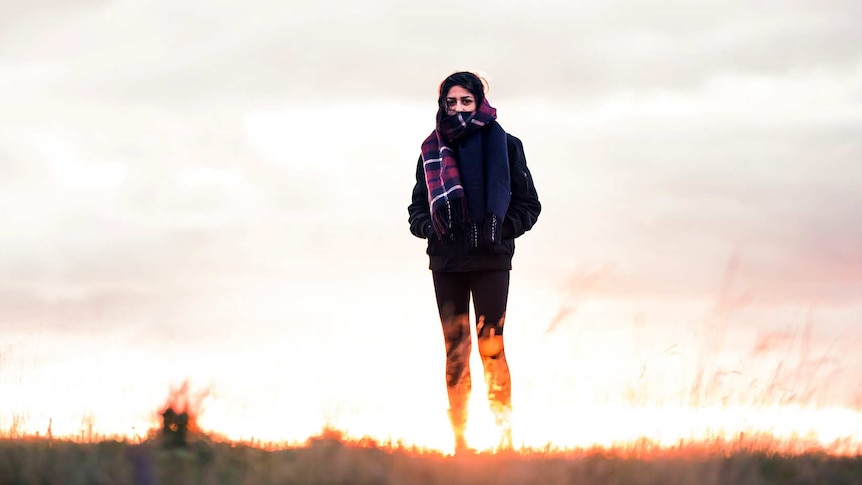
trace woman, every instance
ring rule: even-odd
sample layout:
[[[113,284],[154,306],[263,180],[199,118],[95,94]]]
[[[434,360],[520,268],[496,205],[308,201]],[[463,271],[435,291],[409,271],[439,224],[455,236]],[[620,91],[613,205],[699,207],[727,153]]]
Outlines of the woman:
[[[503,334],[514,240],[535,225],[541,208],[525,158],[521,141],[505,132],[496,120],[496,111],[485,98],[483,81],[471,72],[456,72],[446,78],[440,86],[435,129],[422,144],[416,171],[416,183],[408,210],[412,235],[428,240],[427,248],[446,349],[446,379],[449,402],[449,415],[455,438],[455,452],[467,450],[464,434],[471,383],[469,360],[472,344],[468,313],[471,294],[474,302],[479,353],[483,364],[490,406],[501,434],[500,447],[511,448],[511,392],[510,375],[504,351]]]

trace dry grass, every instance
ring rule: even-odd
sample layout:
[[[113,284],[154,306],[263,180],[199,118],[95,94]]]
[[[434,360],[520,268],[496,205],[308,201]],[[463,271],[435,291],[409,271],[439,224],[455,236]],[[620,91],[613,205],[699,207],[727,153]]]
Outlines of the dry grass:
[[[320,436],[301,447],[277,450],[197,439],[184,448],[164,449],[155,440],[138,443],[111,441],[84,443],[32,438],[0,441],[0,485],[99,484],[163,485],[168,484],[289,484],[424,485],[465,484],[522,485],[591,484],[612,485],[665,484],[723,484],[746,485],[773,484],[862,484],[862,456],[838,457],[813,453],[791,456],[751,452],[684,458],[679,449],[673,456],[661,455],[648,459],[622,458],[595,451],[567,455],[545,453],[451,456],[378,446],[373,443],[348,443],[332,437]]]

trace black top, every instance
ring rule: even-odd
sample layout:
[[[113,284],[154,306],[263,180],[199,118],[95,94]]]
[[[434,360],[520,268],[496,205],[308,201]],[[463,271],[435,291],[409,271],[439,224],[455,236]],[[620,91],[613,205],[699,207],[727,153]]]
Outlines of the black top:
[[[416,183],[412,192],[412,201],[408,207],[410,228],[412,234],[418,237],[428,239],[427,253],[430,258],[429,268],[434,271],[453,272],[457,271],[510,270],[515,247],[514,239],[531,229],[536,222],[541,211],[541,207],[533,181],[527,166],[522,143],[517,137],[507,134],[507,144],[510,169],[511,197],[502,227],[502,239],[501,243],[472,248],[457,227],[441,241],[433,231],[423,164],[420,155],[416,170]]]

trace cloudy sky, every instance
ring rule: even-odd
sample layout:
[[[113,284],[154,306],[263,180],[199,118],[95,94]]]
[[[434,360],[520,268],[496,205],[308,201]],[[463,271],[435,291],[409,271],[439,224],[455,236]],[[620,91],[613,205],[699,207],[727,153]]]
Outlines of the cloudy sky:
[[[862,314],[862,5],[858,0],[679,2],[447,1],[428,2],[140,1],[0,0],[0,388],[34,424],[60,411],[38,403],[65,390],[78,396],[69,413],[109,421],[97,402],[157,402],[170,384],[188,377],[214,389],[226,409],[253,415],[262,391],[304,395],[306,415],[335,420],[398,401],[406,379],[433,408],[443,405],[442,350],[423,242],[409,235],[406,212],[420,143],[433,127],[437,86],[448,73],[466,68],[486,75],[502,127],[522,139],[544,209],[536,228],[518,241],[508,318],[514,383],[537,392],[552,379],[589,383],[578,396],[615,396],[640,377],[645,361],[653,364],[656,382],[677,381],[678,388],[645,387],[643,399],[672,400],[697,388],[702,375],[744,375],[701,399],[736,396],[741,383],[780,383],[783,395],[755,386],[762,400],[786,399],[862,408]],[[564,365],[553,376],[533,356],[552,351]],[[673,354],[686,359],[694,374],[676,375],[681,362],[661,360]],[[584,377],[576,368],[599,366],[608,373]],[[625,359],[611,351],[622,342],[632,350]]]

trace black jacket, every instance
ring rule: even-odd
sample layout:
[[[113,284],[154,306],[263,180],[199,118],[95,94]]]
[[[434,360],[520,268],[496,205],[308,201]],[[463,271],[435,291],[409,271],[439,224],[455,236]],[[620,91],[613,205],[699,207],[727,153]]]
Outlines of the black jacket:
[[[527,166],[522,143],[517,137],[507,134],[508,155],[510,167],[511,197],[509,205],[502,227],[502,241],[495,245],[472,248],[456,229],[445,241],[439,239],[434,232],[432,226],[423,163],[420,155],[416,170],[416,183],[412,192],[412,201],[408,207],[410,228],[412,234],[418,237],[428,239],[427,253],[430,258],[430,269],[436,271],[510,270],[515,247],[514,239],[531,229],[536,222],[541,211],[541,207],[533,181]]]

